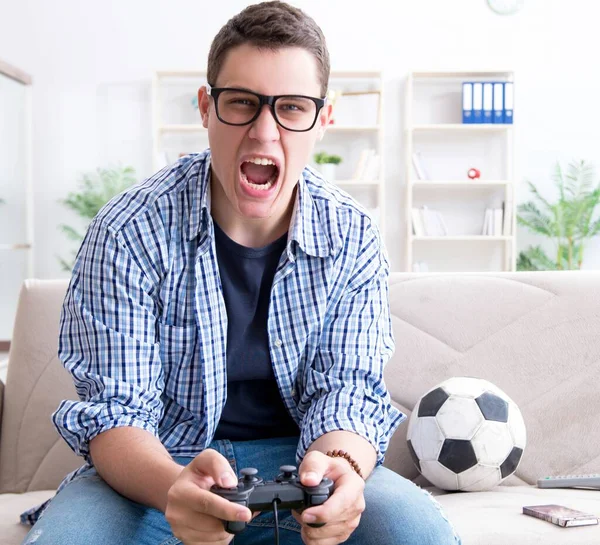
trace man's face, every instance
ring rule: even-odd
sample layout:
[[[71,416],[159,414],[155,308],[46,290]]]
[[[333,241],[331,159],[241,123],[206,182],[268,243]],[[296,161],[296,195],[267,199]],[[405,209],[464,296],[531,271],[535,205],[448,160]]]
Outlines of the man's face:
[[[309,132],[291,132],[278,125],[269,106],[263,106],[258,118],[249,125],[233,126],[222,123],[216,116],[214,99],[206,94],[206,88],[202,87],[199,92],[199,103],[204,127],[208,128],[208,133],[212,156],[213,198],[222,199],[218,206],[239,220],[267,220],[268,225],[274,225],[289,212],[296,184],[303,169],[308,161],[317,139],[321,138],[328,121],[330,107],[323,108],[314,127]],[[245,89],[266,95],[303,95],[320,98],[320,85],[317,69],[317,63],[312,54],[301,48],[285,48],[274,51],[264,50],[245,44],[229,51],[214,86]],[[256,163],[258,158],[271,159],[277,167],[267,166],[257,169]]]

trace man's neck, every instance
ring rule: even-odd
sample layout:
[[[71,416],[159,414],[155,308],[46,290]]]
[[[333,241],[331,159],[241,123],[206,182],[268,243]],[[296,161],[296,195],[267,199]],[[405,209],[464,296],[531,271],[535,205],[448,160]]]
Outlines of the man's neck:
[[[226,234],[231,239],[241,245],[250,248],[261,248],[280,238],[289,230],[295,199],[295,193],[286,211],[277,217],[259,218],[246,218],[239,215],[231,206],[221,188],[212,186],[211,191],[211,215],[213,219]]]
[[[289,227],[289,220],[272,227],[265,224],[265,220],[253,220],[237,221],[240,219],[233,217],[223,218],[216,214],[213,207],[212,215],[214,220],[230,239],[247,248],[261,248],[277,240],[287,232]]]

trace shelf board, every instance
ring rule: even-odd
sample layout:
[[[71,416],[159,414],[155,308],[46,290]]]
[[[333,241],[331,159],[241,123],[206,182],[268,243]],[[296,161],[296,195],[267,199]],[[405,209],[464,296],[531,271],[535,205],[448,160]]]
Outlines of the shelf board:
[[[411,73],[414,78],[468,78],[475,77],[473,78],[482,77],[504,77],[508,78],[514,76],[514,72],[510,70],[500,70],[496,71],[484,70],[469,70],[465,71],[449,70],[433,70],[431,71],[416,71]]]
[[[32,245],[30,244],[24,243],[26,244],[0,244],[0,251],[26,250],[32,249]]]
[[[420,131],[467,131],[498,132],[510,130],[514,127],[514,124],[460,124],[462,123],[454,124],[446,123],[444,124],[420,124],[407,127],[407,130]]]
[[[158,127],[159,132],[203,132],[208,130],[201,125],[203,124],[171,124],[169,125],[162,125]]]
[[[379,185],[380,181],[378,180],[357,180],[352,179],[348,180],[333,180],[334,185],[343,186],[358,186],[375,185]]]
[[[480,235],[458,236],[416,236],[412,235],[414,236],[408,237],[413,241],[483,241],[506,241],[514,239],[512,236],[484,236]]]
[[[418,187],[450,187],[454,186],[467,187],[473,187],[502,186],[511,185],[514,183],[509,180],[482,180],[478,181],[472,180],[417,180],[415,181],[410,181],[409,184]]]

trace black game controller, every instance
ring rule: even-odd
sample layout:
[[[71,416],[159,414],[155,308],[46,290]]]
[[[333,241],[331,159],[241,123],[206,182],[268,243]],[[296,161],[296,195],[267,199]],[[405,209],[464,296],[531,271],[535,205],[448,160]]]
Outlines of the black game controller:
[[[333,492],[333,483],[331,479],[325,477],[318,486],[311,487],[302,485],[296,471],[296,467],[291,465],[285,465],[280,467],[281,472],[274,481],[265,481],[257,476],[258,470],[254,468],[246,468],[241,470],[242,477],[239,479],[237,487],[225,488],[215,485],[209,490],[230,501],[248,507],[252,512],[259,511],[274,511],[274,500],[278,509],[293,509],[299,511],[311,507],[323,504]],[[223,521],[227,533],[238,534],[245,529],[246,523],[242,521]],[[322,527],[324,523],[309,524],[314,527]]]

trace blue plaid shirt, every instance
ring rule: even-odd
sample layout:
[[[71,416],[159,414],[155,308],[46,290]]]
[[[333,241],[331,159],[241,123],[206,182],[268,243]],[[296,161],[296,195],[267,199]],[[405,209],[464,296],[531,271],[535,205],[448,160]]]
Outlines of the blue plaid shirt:
[[[210,444],[226,400],[226,360],[227,316],[220,283],[210,208],[210,150],[200,154],[190,155],[113,199],[92,221],[77,258],[61,315],[59,357],[72,376],[81,401],[63,401],[52,417],[56,428],[75,453],[85,458],[87,464],[65,478],[61,487],[91,465],[89,442],[100,433],[124,425],[144,429],[158,437],[172,456],[195,456]],[[335,430],[351,430],[371,442],[377,453],[377,464],[381,464],[392,434],[405,416],[392,406],[383,379],[383,369],[394,348],[388,298],[389,267],[376,227],[360,206],[307,166],[300,179],[286,247],[274,277],[268,317],[269,346],[274,372],[284,404],[300,428],[297,464],[317,437]],[[21,517],[33,523],[40,511],[34,509]]]

